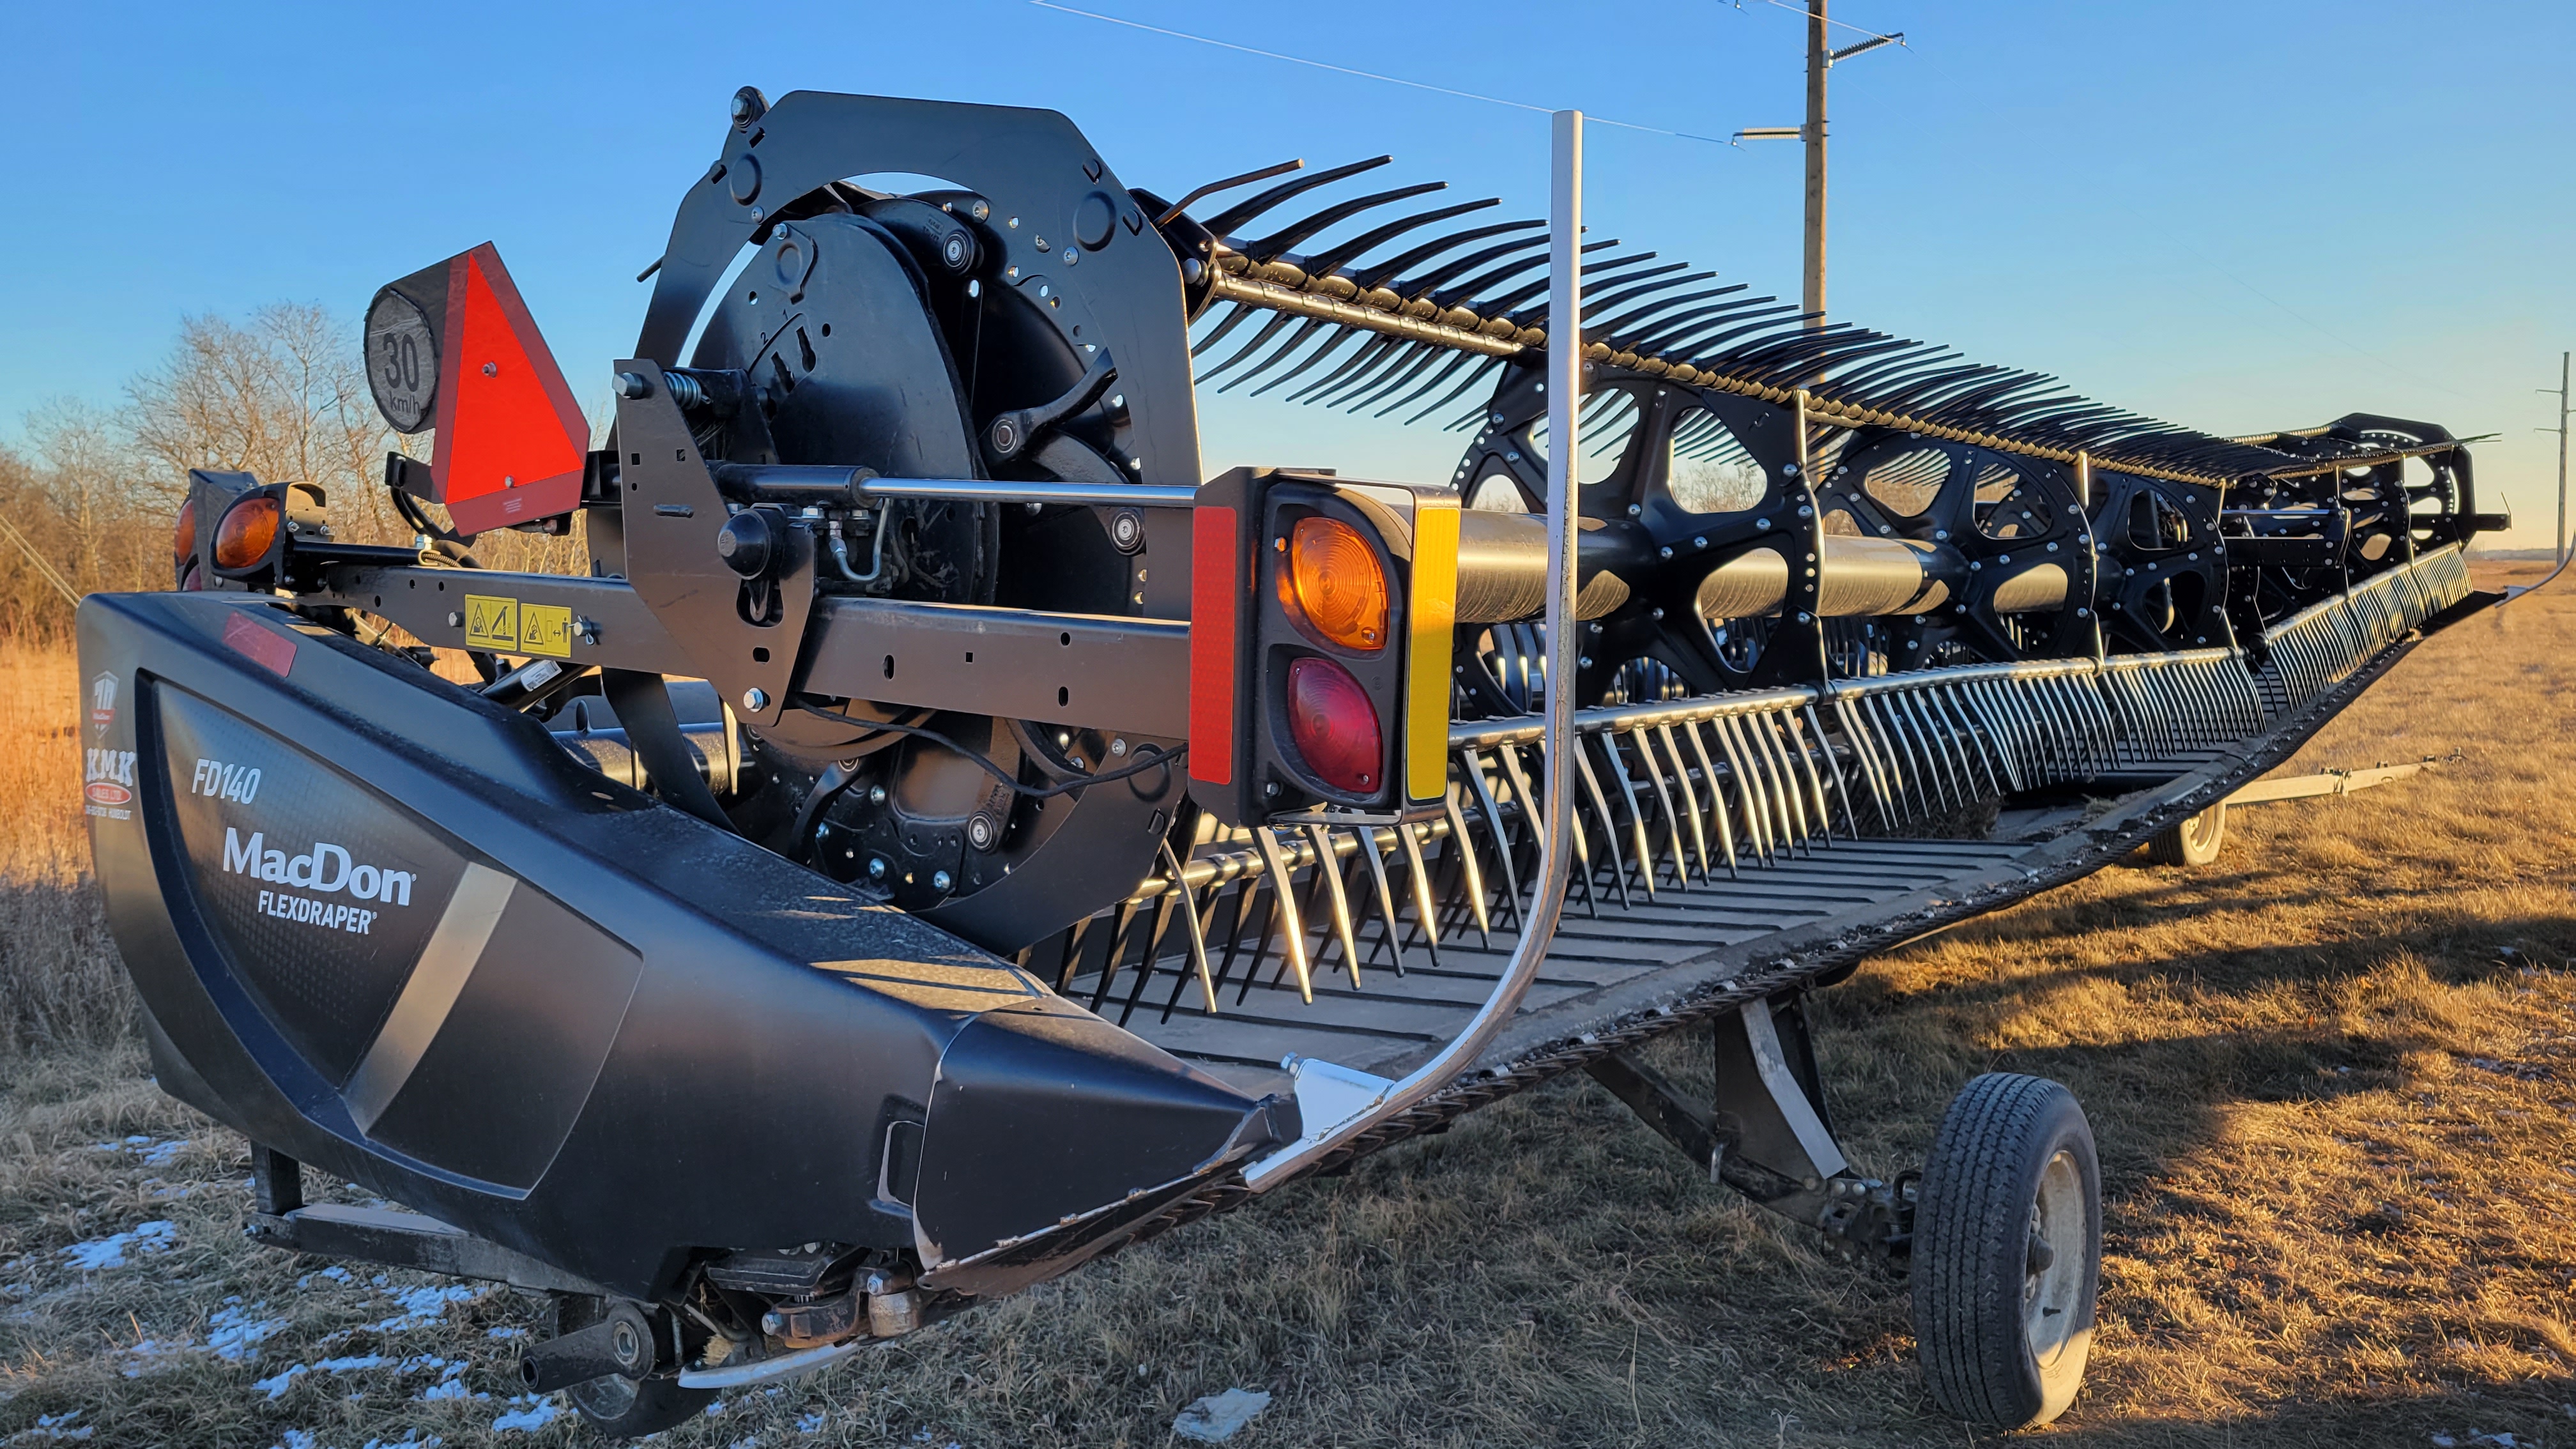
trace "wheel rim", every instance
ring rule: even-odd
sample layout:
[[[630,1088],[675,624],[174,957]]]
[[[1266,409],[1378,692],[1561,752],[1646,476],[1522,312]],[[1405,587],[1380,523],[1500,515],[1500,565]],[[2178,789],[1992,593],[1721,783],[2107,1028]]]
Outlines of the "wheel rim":
[[[2044,1167],[2030,1215],[2030,1241],[2023,1297],[2026,1338],[2034,1360],[2044,1370],[2054,1365],[2078,1334],[2077,1311],[2084,1283],[2089,1231],[2082,1174],[2071,1151],[2060,1149]]]
[[[2189,817],[2182,823],[2181,831],[2186,841],[2196,850],[2204,849],[2213,843],[2223,826],[2223,818],[2214,812],[2205,812]]]

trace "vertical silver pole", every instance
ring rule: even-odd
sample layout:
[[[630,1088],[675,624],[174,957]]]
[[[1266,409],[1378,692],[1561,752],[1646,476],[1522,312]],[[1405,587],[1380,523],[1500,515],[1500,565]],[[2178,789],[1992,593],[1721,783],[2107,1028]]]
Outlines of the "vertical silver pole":
[[[1827,88],[1830,63],[1827,30],[1827,0],[1808,0],[1805,150],[1804,235],[1802,310],[1810,315],[1809,328],[1822,328],[1826,301],[1827,148]]]
[[[1248,1166],[1243,1173],[1246,1187],[1260,1193],[1287,1182],[1335,1150],[1444,1089],[1474,1064],[1516,1012],[1552,942],[1570,880],[1568,858],[1573,794],[1574,704],[1580,622],[1577,614],[1578,426],[1584,349],[1580,299],[1582,114],[1562,110],[1553,114],[1550,302],[1547,325],[1548,549],[1543,737],[1545,779],[1536,881],[1513,951],[1488,997],[1458,1036],[1400,1081],[1388,1082],[1327,1063],[1292,1056],[1285,1064],[1296,1076],[1304,1131],[1299,1140]],[[1320,1085],[1311,1100],[1340,1120],[1318,1120],[1306,1087],[1310,1073]],[[1473,850],[1473,843],[1458,836],[1450,848]]]
[[[2558,391],[2561,402],[2560,417],[2557,431],[2559,437],[2557,507],[2556,531],[2553,540],[2553,550],[2557,564],[2563,568],[2569,555],[2568,514],[2568,448],[2570,353],[2562,351],[2562,384]]]

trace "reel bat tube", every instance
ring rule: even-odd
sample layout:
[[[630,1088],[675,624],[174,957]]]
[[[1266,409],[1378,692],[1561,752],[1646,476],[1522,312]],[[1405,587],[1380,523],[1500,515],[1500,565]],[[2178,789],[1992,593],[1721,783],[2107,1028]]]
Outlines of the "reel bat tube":
[[[1818,611],[1824,617],[1890,616],[1928,611],[1952,599],[1966,573],[1963,560],[1937,545],[1905,540],[1831,534],[1824,536],[1818,566],[1821,589]],[[1465,625],[1516,622],[1537,614],[1545,601],[1547,524],[1536,516],[1468,510],[1461,515],[1457,621]],[[1726,560],[1704,574],[1696,592],[1698,611],[1712,619],[1755,617],[1778,612],[1789,592],[1789,563],[1776,549],[1753,549]],[[1585,534],[1577,550],[1582,573],[1576,616],[1586,620],[1607,616],[1625,602],[1634,587],[1622,574],[1686,567],[1684,563],[1633,560],[1600,534]],[[2006,613],[2058,608],[2065,600],[2070,579],[2053,563],[2017,575],[1997,590],[1993,608]]]

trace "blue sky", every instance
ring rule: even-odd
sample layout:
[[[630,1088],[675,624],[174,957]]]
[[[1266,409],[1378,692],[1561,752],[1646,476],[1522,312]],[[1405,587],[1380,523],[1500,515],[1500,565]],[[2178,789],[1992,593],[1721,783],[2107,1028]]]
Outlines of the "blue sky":
[[[1166,192],[1293,155],[1318,165],[1393,151],[1403,177],[1440,177],[1534,213],[1545,201],[1543,116],[1232,53],[1005,0],[803,6],[442,4],[431,6],[24,6],[0,62],[0,131],[18,198],[0,218],[0,438],[27,409],[60,395],[113,404],[125,378],[161,358],[182,315],[309,299],[355,316],[377,284],[481,240],[496,240],[582,397],[632,339],[647,289],[630,280],[657,253],[678,195],[717,149],[733,87],[866,91],[1052,107],[1073,117],[1127,183]],[[2504,435],[2477,453],[2484,492],[2510,497],[2523,523],[2510,543],[2544,543],[2555,482],[2549,386],[2576,334],[2576,193],[2567,172],[2576,12],[2559,5],[2248,3],[1934,5],[1923,0],[1840,0],[1836,18],[1912,38],[1835,70],[1831,310],[1840,318],[1955,345],[1974,358],[2047,368],[2093,396],[2223,433],[2306,424],[2360,408]],[[1513,100],[1705,135],[1799,119],[1801,16],[1762,0],[1672,0],[1656,6],[1311,2],[1292,10],[1093,0],[1084,9]],[[1590,137],[1588,215],[1596,230],[1691,259],[1762,291],[1795,292],[1800,178],[1794,143],[1728,147],[1596,126]],[[1446,476],[1457,440],[1331,420],[1276,400],[1209,400],[1205,463],[1298,462],[1418,478]]]

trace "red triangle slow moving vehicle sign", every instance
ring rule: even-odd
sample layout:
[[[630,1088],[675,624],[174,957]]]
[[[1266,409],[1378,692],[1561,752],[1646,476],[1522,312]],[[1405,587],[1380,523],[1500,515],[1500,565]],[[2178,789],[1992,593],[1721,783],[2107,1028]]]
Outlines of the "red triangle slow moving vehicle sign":
[[[471,534],[564,514],[579,506],[589,426],[493,245],[487,242],[449,261],[433,477],[437,500],[445,506],[459,531]]]

